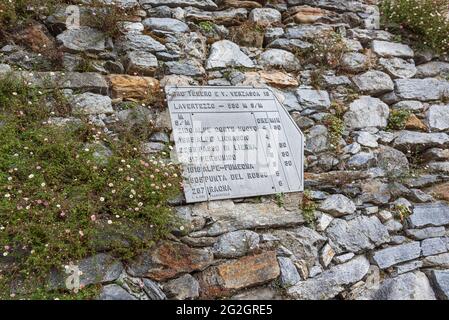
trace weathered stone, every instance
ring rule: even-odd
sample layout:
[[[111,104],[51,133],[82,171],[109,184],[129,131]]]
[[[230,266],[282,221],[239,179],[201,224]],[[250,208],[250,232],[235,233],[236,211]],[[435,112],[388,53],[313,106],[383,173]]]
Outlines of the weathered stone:
[[[298,82],[291,74],[285,73],[281,71],[273,70],[267,71],[263,70],[256,72],[246,72],[245,75],[246,78],[257,77],[259,78],[267,84],[271,86],[279,88],[294,87],[298,87]]]
[[[173,74],[196,77],[194,76],[201,76],[205,74],[206,72],[202,65],[199,61],[192,59],[188,59],[190,60],[183,60],[166,62],[165,65],[170,73]]]
[[[431,226],[437,227],[447,225],[449,224],[449,205],[440,201],[439,203],[422,204],[418,204],[414,207],[412,216],[410,214],[409,221],[411,228],[419,228]]]
[[[421,247],[419,242],[413,242],[409,243],[396,246],[390,247],[376,251],[373,256],[374,261],[381,269],[385,269],[397,264],[419,258],[421,254]]]
[[[440,200],[442,200],[449,201],[449,183],[441,183],[443,184],[438,184],[426,189],[426,192],[432,196]]]
[[[360,280],[367,274],[370,265],[368,260],[363,256],[359,256],[345,263],[337,265],[315,277],[304,281],[301,281],[287,290],[287,294],[295,299],[316,300],[330,299],[334,297],[344,290],[344,287]]]
[[[414,100],[425,101],[440,100],[448,95],[449,89],[449,82],[435,79],[431,78],[425,79],[399,79],[395,80],[395,91],[398,97],[402,99],[410,100]]]
[[[443,147],[449,143],[449,136],[445,133],[426,133],[418,132],[403,130],[398,133],[393,145],[396,148],[403,150],[419,148],[421,150],[433,147]]]
[[[211,267],[197,275],[200,286],[200,297],[207,298],[221,297],[232,294],[234,291],[257,285],[260,285],[275,279],[279,276],[280,272],[279,266],[274,250],[256,255],[243,257],[237,260],[229,261],[219,265]]]
[[[272,233],[281,240],[279,240],[282,245],[290,251],[289,255],[293,254],[296,259],[295,262],[301,259],[303,267],[307,270],[314,266],[318,258],[319,251],[326,241],[326,238],[325,238],[315,231],[306,227],[300,227],[295,229],[286,231],[287,230],[277,230]]]
[[[282,286],[282,287],[287,288],[292,286],[299,282],[301,278],[296,268],[296,267],[290,258],[284,257],[280,257],[276,258],[278,259],[280,270],[280,282]]]
[[[428,129],[427,125],[422,122],[415,114],[410,114],[405,124],[405,129],[410,130],[424,131],[426,132],[429,130]]]
[[[285,34],[286,38],[293,39],[301,39],[303,40],[314,39],[321,36],[326,33],[327,33],[334,30],[331,26],[323,25],[298,25],[300,26],[295,26],[286,28]]]
[[[449,75],[449,63],[447,62],[436,61],[432,61],[427,63],[419,65],[417,69],[417,72],[416,77],[421,78],[438,77],[438,76],[447,78]]]
[[[44,54],[51,54],[51,51],[56,49],[55,41],[46,27],[42,24],[32,23],[28,26],[14,35],[14,39],[16,43],[24,45],[31,50],[38,53]]]
[[[71,96],[69,97],[69,101],[72,108],[72,112],[75,114],[93,115],[98,114],[106,114],[115,112],[113,111],[111,99],[107,96],[100,95],[92,93],[87,92],[82,94]]]
[[[431,227],[420,229],[410,229],[406,230],[407,235],[412,238],[417,240],[421,240],[429,238],[441,237],[444,236],[445,232],[445,228],[442,226],[438,227]]]
[[[449,271],[447,270],[432,270],[430,273],[430,280],[433,285],[436,294],[439,299],[444,300],[449,300]]]
[[[258,248],[260,238],[258,234],[252,231],[244,230],[241,230],[227,233],[219,237],[213,248],[214,255],[219,258],[234,258],[243,256],[253,251]]]
[[[254,67],[254,65],[250,58],[241,51],[238,45],[228,40],[221,40],[213,43],[210,49],[210,54],[207,60],[206,65],[206,69],[210,70],[213,69],[231,67],[246,67],[250,68]]]
[[[323,90],[316,90],[304,88],[300,88],[296,90],[296,95],[298,99],[299,103],[304,109],[308,108],[319,111],[328,109],[331,104],[328,92]]]
[[[158,65],[158,61],[156,57],[152,54],[148,52],[144,51],[131,51],[127,53],[125,58],[126,64],[126,71],[128,74],[149,76],[153,76]]]
[[[428,279],[424,273],[418,271],[416,272],[411,272],[403,274],[393,278],[388,278],[382,281],[378,290],[376,290],[367,297],[366,298],[374,300],[435,300],[435,296]]]
[[[345,263],[346,262],[352,259],[355,255],[355,254],[351,252],[349,253],[348,253],[340,255],[334,257],[334,261],[339,264]]]
[[[255,204],[249,204],[245,203],[239,204],[235,204],[231,201],[216,201],[214,202],[197,204],[193,208],[193,213],[198,216],[210,218],[216,222],[207,229],[206,234],[210,236],[216,236],[228,232],[244,229],[257,229],[293,226],[302,224],[304,220],[299,210],[287,211],[280,207],[274,202]]]
[[[306,138],[305,151],[312,153],[318,153],[327,150],[329,146],[328,143],[328,130],[326,126],[322,125],[316,125],[309,130],[306,134]]]
[[[176,19],[166,18],[147,18],[142,22],[145,27],[151,30],[165,31],[175,33],[182,33],[190,31],[188,25],[181,21]]]
[[[223,25],[228,26],[237,25],[247,20],[247,16],[248,12],[245,8],[230,8],[226,10],[218,11],[204,11],[193,8],[186,8],[185,17],[186,20],[191,21],[197,23],[204,21],[208,21],[218,25]]]
[[[360,145],[372,148],[378,148],[377,137],[369,132],[363,131],[357,134],[357,141]]]
[[[433,131],[442,131],[448,129],[449,129],[449,105],[431,105],[427,112],[427,120],[430,127]]]
[[[80,286],[86,286],[92,284],[105,283],[114,281],[118,279],[123,270],[123,266],[121,262],[114,259],[111,255],[103,253],[98,254],[82,260],[76,265],[80,272],[79,276]],[[65,288],[65,280],[67,276],[64,272],[54,271],[50,274],[49,287],[53,289],[60,289]]]
[[[168,281],[163,287],[166,293],[168,298],[179,300],[193,299],[199,297],[199,283],[194,277],[189,274],[186,274],[178,278]]]
[[[447,252],[448,250],[446,242],[441,238],[430,238],[422,241],[421,244],[422,254],[424,257],[438,254]]]
[[[365,94],[372,95],[379,95],[384,93],[389,92],[394,90],[394,85],[390,77],[386,74],[380,71],[369,71],[367,72],[356,76],[352,78],[352,79],[359,91]]]
[[[267,68],[281,68],[287,71],[295,71],[299,69],[300,63],[294,54],[288,51],[283,50],[279,49],[269,49],[261,54],[259,58],[259,63],[263,66]]]
[[[350,129],[364,129],[367,127],[386,127],[389,114],[389,110],[388,106],[379,99],[366,96],[362,96],[350,104],[349,109],[344,115],[344,119],[346,126]],[[365,117],[368,113],[371,117]]]
[[[386,72],[394,78],[400,78],[404,79],[413,78],[417,72],[417,69],[414,63],[407,62],[407,61],[400,58],[380,58],[379,63],[383,68]]]
[[[366,250],[370,250],[390,241],[390,237],[386,228],[379,220],[377,217],[373,216],[369,217],[365,216],[358,216],[353,219],[348,221],[340,219],[334,219],[330,225],[326,230],[326,235],[332,240],[332,244],[338,255],[347,251],[357,253]]]
[[[334,218],[330,215],[323,213],[321,213],[316,222],[316,228],[317,230],[322,232],[325,231]]]
[[[281,22],[282,19],[281,14],[278,10],[270,8],[256,8],[251,11],[248,17],[248,20],[262,25],[269,25],[273,23],[280,22]]]
[[[162,44],[148,35],[141,34],[137,33],[128,33],[118,40],[117,46],[121,52],[126,53],[130,51],[144,51],[153,53],[166,50],[166,46]]]
[[[153,248],[134,259],[129,263],[127,271],[133,276],[138,277],[147,277],[158,281],[162,281],[173,278],[183,273],[190,273],[188,272],[203,270],[211,264],[213,260],[213,255],[209,250],[192,248],[180,243],[164,241]]]
[[[73,52],[91,52],[96,53],[104,51],[106,48],[106,36],[100,31],[86,26],[82,26],[79,28],[67,29],[62,33],[57,36],[57,40],[62,43],[64,49]]]
[[[338,217],[354,213],[356,209],[355,204],[350,199],[345,196],[341,194],[335,194],[330,196],[320,204],[319,210],[330,214],[335,217]]]
[[[412,49],[408,46],[403,44],[384,41],[373,40],[371,49],[380,56],[385,57],[393,57],[410,58],[414,58],[414,53]]]
[[[369,180],[363,182],[361,187],[362,193],[361,200],[375,204],[384,204],[388,203],[391,197],[389,185],[378,180]]]
[[[373,152],[369,151],[370,152],[360,152],[354,155],[348,159],[347,164],[349,168],[354,169],[366,169],[372,166],[375,162],[375,155]]]
[[[423,264],[422,261],[418,261],[413,261],[399,265],[394,266],[393,269],[392,275],[396,276],[402,274],[416,270],[420,269],[421,268]]]
[[[443,253],[441,254],[432,256],[428,256],[423,259],[423,266],[426,267],[434,267],[448,269],[449,267],[449,253]]]
[[[392,106],[393,109],[400,109],[407,110],[413,112],[418,112],[422,111],[424,107],[422,102],[418,101],[402,101],[397,103],[396,103],[393,105]]]
[[[213,10],[217,8],[217,5],[211,0],[139,0],[140,4],[145,8],[149,8],[151,6],[159,6],[180,7],[182,8],[191,6],[194,7],[206,10]]]
[[[335,252],[331,245],[327,244],[322,248],[320,255],[320,261],[323,266],[324,267],[326,268],[330,264],[332,260],[335,255]]]
[[[386,146],[382,146],[379,151],[377,155],[377,162],[378,166],[385,170],[385,171],[391,175],[396,176],[409,172],[409,163],[407,158],[404,153],[400,151],[390,147]]]
[[[124,289],[118,285],[114,284],[110,284],[103,287],[101,293],[99,297],[99,300],[137,300],[134,296],[129,293]]]
[[[159,81],[153,78],[149,77],[144,77],[125,75],[110,75],[107,77],[111,85],[112,94],[113,98],[120,98],[126,100],[143,100],[150,97],[152,93],[159,89]]]
[[[292,16],[294,22],[301,24],[312,24],[316,22],[320,19],[326,16],[328,13],[327,11],[320,8],[316,8],[308,6],[302,6],[295,10],[295,14]]]

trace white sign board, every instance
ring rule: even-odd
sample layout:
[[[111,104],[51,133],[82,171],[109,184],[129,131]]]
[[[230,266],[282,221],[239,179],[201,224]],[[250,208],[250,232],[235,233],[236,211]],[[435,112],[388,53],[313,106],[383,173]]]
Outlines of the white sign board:
[[[200,86],[178,87],[166,87],[166,92],[173,130],[176,154],[183,167],[184,191],[188,203],[204,201],[303,191],[303,134],[269,88]]]

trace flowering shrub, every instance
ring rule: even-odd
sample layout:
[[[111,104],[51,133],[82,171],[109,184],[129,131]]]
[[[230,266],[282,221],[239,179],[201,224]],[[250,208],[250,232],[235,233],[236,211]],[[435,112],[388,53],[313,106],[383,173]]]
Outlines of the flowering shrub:
[[[449,8],[449,4],[447,0],[384,0],[381,4],[381,10],[385,23],[389,26],[395,27],[412,32],[418,41],[424,45],[433,49],[439,53],[446,54],[449,52],[449,21],[448,16]]]
[[[156,240],[169,232],[175,222],[167,201],[180,193],[180,180],[178,168],[162,157],[146,158],[141,155],[136,145],[111,140],[95,127],[80,122],[69,126],[57,126],[48,122],[50,116],[62,116],[66,109],[62,102],[48,104],[51,93],[40,92],[23,84],[19,80],[5,79],[0,81],[0,298],[10,297],[9,285],[12,280],[22,279],[24,288],[32,291],[41,280],[43,284],[50,269],[57,268],[93,253],[98,249],[109,250],[122,259],[126,259],[148,247]],[[104,152],[106,145],[112,152]]]

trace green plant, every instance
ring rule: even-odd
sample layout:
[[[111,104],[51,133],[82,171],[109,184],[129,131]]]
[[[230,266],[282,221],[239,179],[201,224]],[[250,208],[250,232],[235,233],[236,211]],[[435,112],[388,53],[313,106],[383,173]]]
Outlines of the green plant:
[[[411,212],[411,211],[406,205],[400,204],[396,204],[393,209],[394,211],[395,216],[402,222],[403,222],[410,216]]]
[[[215,29],[214,26],[215,26],[212,22],[208,21],[201,21],[203,22],[199,22],[198,27],[199,25],[200,29],[206,33],[213,33]]]
[[[107,245],[107,250],[121,259],[127,259],[147,248],[170,231],[176,222],[167,201],[180,193],[180,174],[178,168],[160,155],[148,159],[141,154],[138,142],[119,134],[118,139],[113,139],[85,121],[67,126],[50,125],[47,121],[50,116],[66,116],[69,111],[63,104],[65,100],[51,92],[42,92],[11,76],[0,79],[0,248],[0,299],[10,297],[10,285],[20,283],[20,293],[27,298],[39,293],[38,287],[44,288],[49,270],[95,253],[99,245]],[[101,241],[103,233],[109,229],[126,241]]]
[[[317,208],[317,205],[313,199],[310,190],[304,190],[302,199],[301,204],[301,206],[302,214],[305,220],[306,224],[310,227],[314,227],[316,218],[315,216],[315,212]]]
[[[449,51],[449,22],[448,13],[449,9],[447,0],[382,0],[380,7],[384,24],[388,27],[401,32],[413,40],[415,44],[423,45],[432,49],[441,54],[447,54]]]
[[[328,129],[328,137],[331,148],[338,151],[339,150],[340,142],[341,139],[345,128],[344,123],[342,119],[334,115],[329,115],[324,118],[324,123]]]
[[[387,129],[392,130],[400,130],[404,129],[405,125],[411,114],[409,110],[401,109],[396,109],[398,110],[394,110],[391,112],[388,120]]]
[[[280,207],[282,207],[284,205],[284,201],[285,195],[282,193],[278,193],[280,194],[275,194],[275,198],[276,204]]]

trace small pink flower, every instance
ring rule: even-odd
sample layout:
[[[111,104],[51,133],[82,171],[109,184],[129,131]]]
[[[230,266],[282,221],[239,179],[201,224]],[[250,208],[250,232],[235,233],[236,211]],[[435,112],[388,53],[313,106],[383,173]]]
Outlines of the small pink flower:
[[[90,217],[91,221],[96,221],[96,216],[95,215],[91,215]]]

